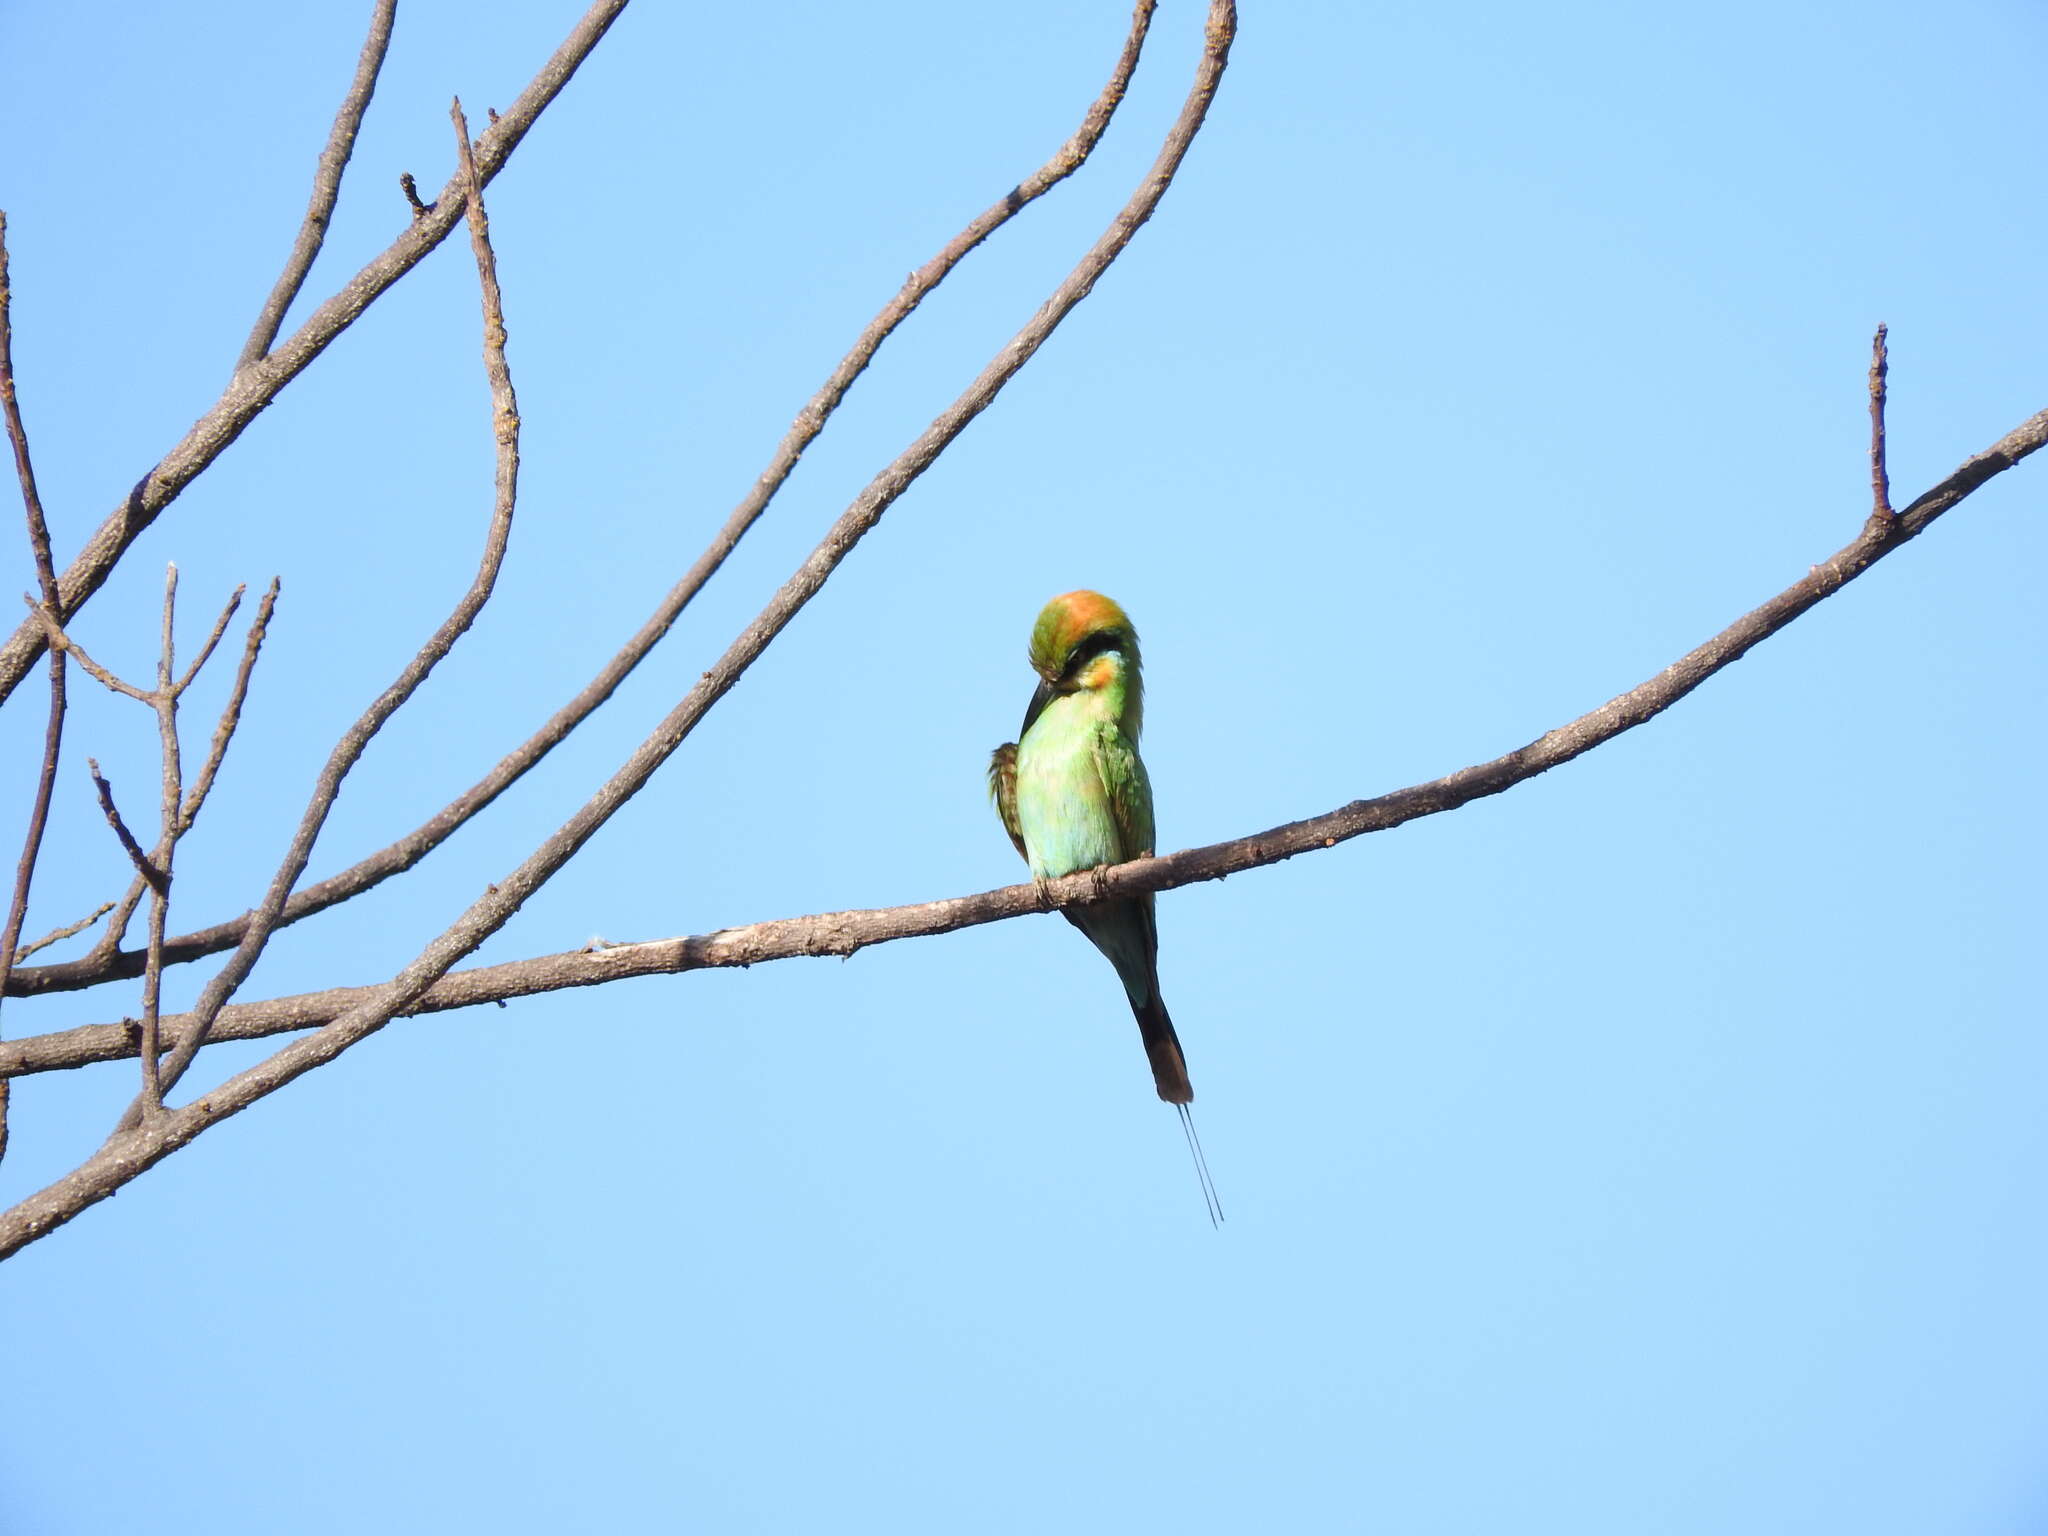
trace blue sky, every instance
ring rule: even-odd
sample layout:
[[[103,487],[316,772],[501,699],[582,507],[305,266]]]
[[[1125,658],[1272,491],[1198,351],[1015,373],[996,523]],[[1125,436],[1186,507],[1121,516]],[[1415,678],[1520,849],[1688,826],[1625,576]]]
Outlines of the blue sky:
[[[2019,1532],[2048,1528],[2041,911],[2044,465],[2026,464],[1650,725],[1497,800],[1161,900],[1162,966],[1229,1223],[1213,1232],[1109,969],[1059,918],[1035,917],[827,960],[664,978],[400,1024],[206,1137],[5,1267],[0,1532],[285,1530]],[[2046,404],[2040,10],[2016,4],[1676,8],[1253,4],[1209,125],[1155,221],[999,402],[900,503],[658,778],[479,955],[482,961],[982,890],[1020,875],[980,777],[1030,695],[1024,637],[1047,596],[1086,584],[1119,598],[1146,640],[1150,763],[1165,849],[1243,834],[1493,757],[1637,684],[1852,538],[1868,508],[1864,374],[1874,324],[1892,327],[1892,478],[1900,504]],[[642,0],[490,191],[525,430],[521,515],[498,599],[355,774],[313,862],[316,879],[409,830],[570,696],[692,560],[826,371],[903,275],[1053,150],[1107,75],[1129,14],[1121,4],[679,7]],[[0,18],[0,203],[11,215],[17,366],[61,561],[215,398],[288,246],[368,5],[10,8]],[[164,561],[178,561],[191,631],[237,581],[285,586],[242,736],[180,868],[174,927],[217,921],[255,901],[334,736],[389,680],[469,579],[489,504],[490,446],[471,264],[455,240],[388,294],[152,528],[75,628],[95,656],[146,673]],[[892,343],[739,553],[609,708],[502,802],[403,880],[277,938],[246,996],[384,979],[576,807],[753,615],[848,501],[1025,321],[1143,175],[1190,79],[1202,8],[1176,0],[1098,156],[967,263]],[[438,188],[450,168],[446,102],[507,106],[578,12],[522,2],[407,7],[310,297],[324,297],[401,228],[400,170]],[[82,772],[88,751],[137,797],[156,775],[149,718],[80,684],[32,933],[75,917],[126,883]],[[0,1197],[20,1199],[90,1152],[134,1088],[127,1065],[20,1082]],[[0,712],[0,805],[24,806],[43,718],[37,684]],[[134,1013],[134,990],[5,1007],[9,1037]],[[218,1078],[262,1054],[227,1045],[200,1064]]]

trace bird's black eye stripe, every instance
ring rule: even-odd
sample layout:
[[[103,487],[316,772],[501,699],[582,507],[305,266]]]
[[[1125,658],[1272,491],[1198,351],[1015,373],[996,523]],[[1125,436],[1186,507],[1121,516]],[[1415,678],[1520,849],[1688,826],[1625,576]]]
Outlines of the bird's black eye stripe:
[[[1091,635],[1074,648],[1067,658],[1062,670],[1062,679],[1072,679],[1091,660],[1105,653],[1123,650],[1125,643],[1123,635],[1118,630],[1103,630]]]

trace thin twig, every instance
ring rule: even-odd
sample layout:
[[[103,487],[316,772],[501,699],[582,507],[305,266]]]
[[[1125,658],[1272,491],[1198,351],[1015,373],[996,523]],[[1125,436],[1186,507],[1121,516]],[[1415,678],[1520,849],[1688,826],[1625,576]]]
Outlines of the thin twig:
[[[103,903],[85,916],[50,932],[30,942],[19,945],[13,953],[14,963],[42,949],[75,935],[90,926],[101,917],[114,909],[115,903],[110,901]]]
[[[245,594],[245,584],[238,584],[219,617],[198,655],[172,688],[173,695],[182,695],[190,686],[217,646]]]
[[[4,412],[5,422],[27,518],[29,538],[40,587],[47,599],[57,588],[48,529],[33,468],[25,425],[20,412],[11,348],[11,283],[10,260],[6,241],[7,219],[4,210],[0,210],[0,412]]]
[[[955,267],[1004,223],[1078,169],[1095,150],[1122,100],[1142,50],[1155,7],[1154,0],[1139,0],[1112,75],[1073,133],[1038,170],[976,217],[906,281],[904,287],[877,313],[797,416],[761,474],[718,533],[642,626],[577,695],[472,786],[417,828],[337,874],[292,894],[279,921],[280,928],[327,909],[411,868],[492,803],[608,700],[669,631],[680,615],[764,512],[884,342]],[[104,943],[83,959],[40,970],[23,984],[33,990],[72,990],[139,973],[143,955]],[[166,941],[166,963],[179,963],[233,948],[247,931],[247,914]]]
[[[1227,61],[1237,19],[1233,0],[1211,0],[1205,42],[1193,87],[1152,168],[1110,228],[1022,331],[1012,339],[959,399],[865,490],[766,609],[602,788],[515,870],[491,888],[370,999],[187,1104],[117,1135],[72,1172],[0,1216],[0,1259],[72,1219],[211,1127],[374,1034],[500,927],[644,784],[695,724],[817,591],[865,531],[993,398],[1088,292],[1157,206],[1202,122]],[[212,1016],[204,1014],[195,1027],[203,1031]]]
[[[1868,382],[1871,426],[1870,459],[1874,518],[1888,520],[1895,516],[1889,500],[1889,483],[1886,446],[1886,427],[1887,327],[1881,323],[1874,334]]]
[[[458,180],[453,180],[428,216],[415,221],[258,364],[239,370],[217,402],[106,518],[61,577],[57,618],[66,624],[105,581],[130,545],[336,337],[452,231],[464,212]],[[597,0],[504,116],[485,133],[476,155],[480,178],[487,186],[624,8],[627,0]],[[0,646],[0,700],[11,694],[46,643],[43,626],[30,620]]]
[[[320,251],[338,199],[341,183],[391,38],[397,0],[376,0],[367,38],[360,53],[354,79],[337,112],[328,140],[319,157],[309,205],[294,247],[245,344],[236,365],[238,370],[264,358]]]
[[[249,974],[275,929],[287,898],[303,871],[346,776],[380,728],[408,700],[471,625],[490,596],[503,563],[516,504],[519,420],[504,351],[506,333],[483,199],[481,174],[457,103],[452,113],[457,131],[460,169],[453,199],[467,211],[482,291],[485,364],[492,395],[494,437],[497,445],[494,505],[478,573],[454,609],[395,681],[344,734],[331,753],[288,850],[233,955],[205,987],[191,1012],[192,1025],[163,1065],[162,1088],[166,1093],[178,1082],[205,1041],[211,1021]],[[115,1136],[135,1128],[149,1108],[139,1099],[123,1116]]]
[[[92,659],[84,649],[64,631],[45,603],[40,603],[24,594],[24,601],[30,609],[34,620],[43,629],[48,644],[78,661],[84,671],[111,691],[145,703],[151,702],[151,693],[128,683]]]
[[[20,955],[17,950],[54,793],[67,706],[67,666],[62,650],[51,650],[49,658],[49,699],[42,764],[18,863],[5,926],[0,932],[0,999]],[[6,240],[6,214],[0,210],[0,402],[23,500],[31,552],[44,602],[54,605],[57,587],[49,534],[19,403],[11,349],[11,272]],[[9,1136],[8,1116],[11,1096],[7,1085],[0,1081],[0,1158],[4,1158]]]
[[[1054,880],[894,908],[845,911],[767,921],[694,936],[542,956],[448,973],[393,1014],[424,1015],[572,988],[713,968],[744,967],[798,957],[849,956],[872,945],[932,935],[1099,899],[1122,899],[1220,878],[1326,848],[1506,791],[1645,723],[1930,525],[1987,480],[2048,444],[2048,411],[2042,411],[1897,514],[1906,530],[1900,538],[1865,532],[1805,577],[1631,691],[1516,750],[1453,774],[1241,838]],[[330,990],[237,1005],[222,1011],[209,1038],[215,1042],[260,1038],[326,1026],[376,1002],[387,985]],[[135,1055],[134,1029],[124,1024],[96,1024],[0,1044],[0,1077],[72,1069]],[[188,1015],[163,1020],[168,1035],[186,1030]]]
[[[238,724],[253,672],[280,590],[280,581],[274,578],[262,599],[245,641],[244,652],[228,697],[212,737],[208,755],[181,808],[180,835],[191,828],[211,789]],[[239,586],[236,595],[238,601],[242,591]]]
[[[400,174],[399,183],[402,191],[412,211],[413,219],[418,220],[427,217],[433,210],[432,206],[422,202],[418,194],[416,179],[408,172]]]
[[[157,869],[125,823],[113,801],[111,785],[102,773],[96,760],[89,757],[87,763],[104,816],[131,862],[153,890],[158,888],[163,879],[162,872]]]

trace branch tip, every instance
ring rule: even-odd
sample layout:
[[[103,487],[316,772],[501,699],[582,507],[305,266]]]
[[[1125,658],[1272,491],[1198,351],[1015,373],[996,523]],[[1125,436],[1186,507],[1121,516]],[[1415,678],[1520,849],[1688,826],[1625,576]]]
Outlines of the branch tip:
[[[1897,515],[1890,503],[1886,442],[1886,413],[1888,363],[1887,344],[1888,327],[1881,323],[1876,328],[1872,345],[1872,359],[1868,375],[1869,406],[1871,425],[1869,454],[1873,503],[1872,520],[1889,524]]]

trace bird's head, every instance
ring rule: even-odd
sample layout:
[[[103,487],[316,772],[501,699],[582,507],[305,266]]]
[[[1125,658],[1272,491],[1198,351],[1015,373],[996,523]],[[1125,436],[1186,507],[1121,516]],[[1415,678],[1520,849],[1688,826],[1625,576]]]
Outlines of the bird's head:
[[[1135,742],[1142,722],[1142,692],[1138,639],[1127,613],[1110,598],[1091,590],[1077,590],[1054,598],[1043,608],[1033,627],[1029,649],[1029,661],[1041,680],[1026,719],[1025,730],[1054,696],[1086,692],[1105,697],[1120,716],[1125,731]]]

